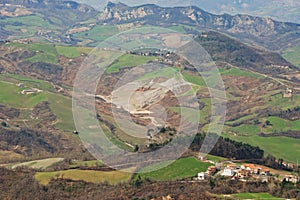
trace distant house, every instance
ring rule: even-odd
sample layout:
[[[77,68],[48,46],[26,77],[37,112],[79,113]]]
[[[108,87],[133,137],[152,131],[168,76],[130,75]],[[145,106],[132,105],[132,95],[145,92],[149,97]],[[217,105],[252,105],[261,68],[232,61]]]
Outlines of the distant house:
[[[299,181],[299,177],[298,176],[290,175],[286,175],[284,179],[283,180],[287,181],[285,182],[298,183]]]
[[[206,173],[204,172],[199,172],[197,176],[197,180],[204,180],[208,177]]]
[[[222,176],[226,176],[231,177],[235,175],[235,173],[233,169],[226,167],[221,174]]]
[[[293,90],[288,88],[283,92],[283,98],[292,98],[293,96]]]

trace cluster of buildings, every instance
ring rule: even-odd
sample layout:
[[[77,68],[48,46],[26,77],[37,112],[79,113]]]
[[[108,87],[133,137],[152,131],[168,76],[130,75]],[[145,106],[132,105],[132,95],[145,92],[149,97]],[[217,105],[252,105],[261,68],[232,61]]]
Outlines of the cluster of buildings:
[[[230,177],[233,179],[243,179],[256,178],[260,177],[261,178],[271,176],[270,170],[267,168],[262,167],[254,164],[244,164],[240,166],[239,166],[235,164],[228,164],[223,170],[221,173],[221,176]]]
[[[238,165],[234,163],[227,161],[226,161],[222,163],[215,163],[214,162],[215,166],[210,166],[207,170],[206,172],[200,172],[198,173],[196,178],[195,179],[199,181],[208,179],[209,177],[216,176],[220,176],[234,180],[247,181],[255,181],[268,182],[273,179],[275,178],[271,173],[270,169],[266,167],[254,164],[246,164]],[[279,180],[292,183],[296,184],[296,183],[300,182],[300,178],[298,176],[294,175],[285,175],[284,177]],[[213,163],[212,161],[202,159],[203,162],[208,162]]]

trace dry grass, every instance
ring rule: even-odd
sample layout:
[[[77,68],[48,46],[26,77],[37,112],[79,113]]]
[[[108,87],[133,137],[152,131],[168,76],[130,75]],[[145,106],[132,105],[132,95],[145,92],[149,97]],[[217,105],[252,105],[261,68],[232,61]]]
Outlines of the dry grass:
[[[110,171],[106,172],[102,171],[86,170],[64,170],[66,171],[45,172],[40,172],[36,173],[35,177],[41,184],[46,185],[50,182],[51,178],[55,178],[59,175],[60,179],[61,178],[76,180],[82,180],[88,182],[96,183],[100,183],[107,182],[114,185],[115,184],[122,182],[127,182],[130,180],[131,174],[119,171]]]

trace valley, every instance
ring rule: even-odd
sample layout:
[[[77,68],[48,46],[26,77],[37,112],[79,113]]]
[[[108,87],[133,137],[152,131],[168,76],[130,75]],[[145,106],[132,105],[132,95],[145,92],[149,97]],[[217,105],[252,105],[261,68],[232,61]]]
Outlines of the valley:
[[[154,199],[167,198],[183,199],[197,196],[213,199],[252,199],[295,198],[299,196],[300,114],[300,93],[299,24],[279,22],[272,19],[245,15],[214,15],[196,7],[164,8],[150,4],[133,7],[120,3],[108,3],[104,11],[99,11],[89,6],[70,1],[56,0],[27,1],[19,0],[8,1],[0,0],[0,188],[8,188],[8,184],[1,184],[5,182],[16,185],[16,191],[21,191],[26,183],[32,184],[37,194],[60,199],[81,198],[80,194],[88,191],[92,199],[103,192],[116,200],[120,194],[133,198]],[[226,112],[223,129],[212,150],[204,156],[199,151],[207,135],[219,136],[209,129],[214,112],[210,90],[213,84],[204,81],[209,74],[205,70],[201,76],[187,59],[165,49],[149,49],[142,47],[129,51],[111,61],[114,50],[103,48],[96,49],[98,44],[113,36],[137,28],[152,26],[187,34],[208,53],[223,81],[226,95]],[[87,147],[104,148],[93,143],[97,136],[77,130],[81,124],[74,124],[74,112],[74,81],[80,68],[95,51],[103,59],[98,62],[110,61],[95,89],[95,95],[86,91],[87,98],[95,98],[95,117],[84,109],[103,131],[105,138],[117,147],[110,149],[112,153],[118,148],[131,154],[145,154],[162,150],[173,141],[188,140],[190,135],[181,132],[181,125],[197,124],[196,135],[191,139],[191,144],[178,159],[156,159],[143,161],[126,162],[127,157],[119,158],[126,163],[118,166],[121,172],[106,164],[104,159],[97,160]],[[243,165],[267,171],[268,175],[248,169],[249,174],[242,170]],[[147,35],[145,46],[152,45],[156,32]],[[0,191],[0,198],[13,198],[10,193]],[[166,44],[174,39],[162,34]],[[232,170],[232,176],[223,175],[227,170]],[[88,142],[81,139],[86,135],[90,137]],[[133,85],[126,77],[136,79]],[[205,174],[204,180],[198,178],[201,173]],[[197,101],[197,105],[193,102],[193,96]],[[26,190],[23,197],[28,198]],[[212,174],[210,169],[216,169]]]

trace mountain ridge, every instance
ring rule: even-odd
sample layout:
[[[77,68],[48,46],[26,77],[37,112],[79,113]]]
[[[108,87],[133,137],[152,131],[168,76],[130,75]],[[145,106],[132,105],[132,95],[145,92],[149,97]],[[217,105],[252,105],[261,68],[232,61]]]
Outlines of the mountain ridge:
[[[289,40],[282,45],[286,47],[292,42],[299,41],[300,31],[300,25],[295,23],[277,21],[270,18],[265,18],[243,14],[234,15],[234,16],[228,14],[218,15],[211,14],[196,6],[186,7],[161,7],[154,4],[147,4],[139,6],[130,7],[122,3],[116,3],[109,2],[107,6],[98,18],[100,23],[119,24],[136,22],[141,23],[162,26],[176,24],[183,24],[193,26],[202,29],[210,29],[223,32],[245,40],[250,38],[258,43],[264,43],[263,46],[273,50],[278,50],[278,47],[274,43],[279,35],[287,34],[291,40]]]

